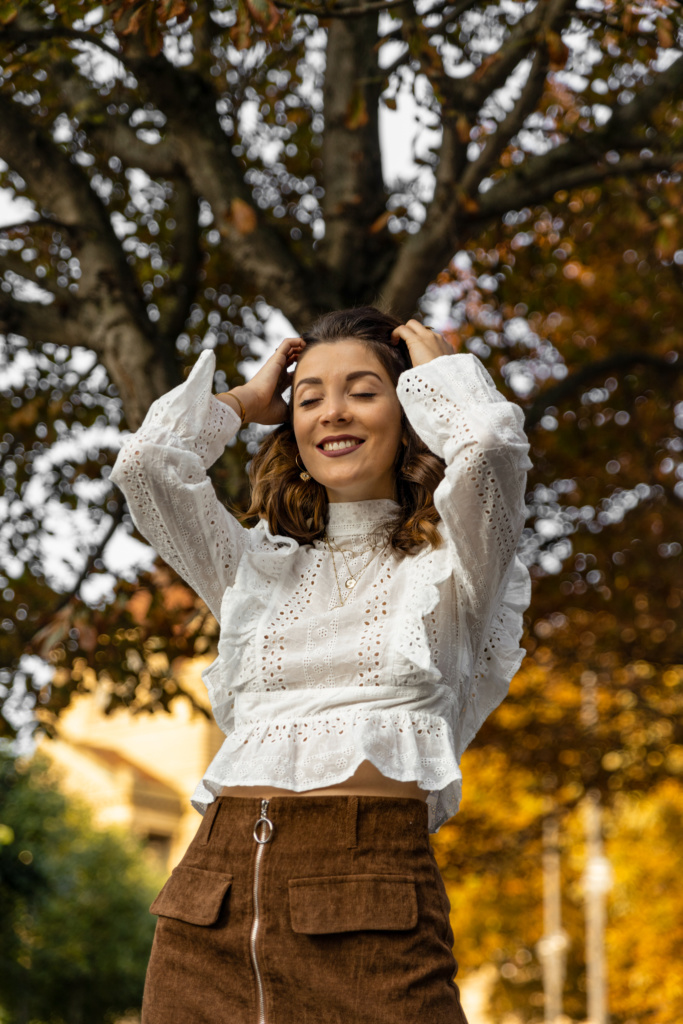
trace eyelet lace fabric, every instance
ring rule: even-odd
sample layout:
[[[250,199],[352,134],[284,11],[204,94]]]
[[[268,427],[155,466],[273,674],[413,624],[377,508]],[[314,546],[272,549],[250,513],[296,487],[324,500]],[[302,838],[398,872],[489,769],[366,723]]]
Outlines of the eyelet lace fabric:
[[[461,794],[460,757],[490,712],[502,701],[522,660],[522,616],[530,601],[530,575],[515,553],[525,518],[524,494],[529,458],[521,408],[503,398],[480,361],[472,354],[445,355],[401,374],[396,392],[409,420],[428,447],[446,460],[446,474],[434,493],[443,545],[400,558],[384,546],[387,525],[399,506],[388,498],[328,505],[328,534],[342,551],[354,576],[367,566],[355,588],[344,592],[345,562],[335,555],[346,601],[340,605],[330,552],[322,541],[301,545],[291,538],[272,534],[264,520],[250,530],[240,526],[218,499],[206,472],[241,426],[239,415],[212,395],[215,353],[202,352],[187,380],[153,404],[139,430],[125,439],[110,478],[124,492],[134,524],[158,552],[204,600],[221,625],[217,659],[203,674],[216,721],[227,737],[195,790],[192,803],[202,814],[225,785],[273,785],[300,792],[345,781],[367,759],[389,778],[416,782],[427,791],[431,832],[457,812]]]

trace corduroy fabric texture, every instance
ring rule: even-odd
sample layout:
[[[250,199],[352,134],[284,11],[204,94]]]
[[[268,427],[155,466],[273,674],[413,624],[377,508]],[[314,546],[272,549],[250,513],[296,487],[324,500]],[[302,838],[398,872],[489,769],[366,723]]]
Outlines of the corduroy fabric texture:
[[[429,843],[427,806],[420,800],[361,796],[277,797],[269,799],[266,813],[274,828],[269,842],[262,844],[258,874],[258,924],[254,948],[262,985],[260,993],[252,955],[257,849],[253,831],[263,809],[260,798],[219,797],[209,808],[192,843],[150,909],[159,916],[147,974],[141,1024],[394,1024],[467,1024],[454,979],[458,967],[453,956],[448,897]]]

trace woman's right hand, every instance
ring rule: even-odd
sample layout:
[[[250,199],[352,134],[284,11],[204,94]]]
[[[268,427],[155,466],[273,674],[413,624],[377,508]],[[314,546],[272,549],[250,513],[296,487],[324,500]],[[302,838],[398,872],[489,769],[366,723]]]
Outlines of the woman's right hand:
[[[274,425],[282,423],[286,419],[287,405],[281,396],[291,382],[292,375],[288,371],[290,366],[294,364],[306,345],[301,337],[285,338],[275,351],[247,384],[236,387],[230,391],[215,396],[220,400],[234,407],[238,405],[227,401],[231,394],[237,395],[244,406],[246,415],[245,422],[253,422],[264,425]]]

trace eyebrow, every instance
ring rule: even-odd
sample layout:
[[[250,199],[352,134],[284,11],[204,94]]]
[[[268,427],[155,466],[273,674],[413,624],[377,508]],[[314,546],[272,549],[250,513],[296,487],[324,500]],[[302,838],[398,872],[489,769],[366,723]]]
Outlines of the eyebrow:
[[[346,381],[354,380],[363,376],[371,375],[377,378],[382,383],[381,377],[373,371],[367,370],[361,370],[350,373],[346,376]],[[308,377],[298,381],[295,387],[295,392],[302,384],[322,384],[323,382],[321,378],[317,377]]]

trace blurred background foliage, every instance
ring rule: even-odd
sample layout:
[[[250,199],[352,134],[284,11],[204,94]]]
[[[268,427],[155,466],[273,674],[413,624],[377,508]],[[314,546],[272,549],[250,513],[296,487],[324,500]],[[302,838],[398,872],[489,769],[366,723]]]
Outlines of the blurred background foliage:
[[[58,779],[45,759],[14,759],[5,752],[0,753],[0,1020],[9,1024],[106,1024],[139,1007],[155,921],[148,909],[163,880],[146,857],[141,846],[121,831],[94,829],[88,809],[61,794]]]
[[[527,524],[520,551],[533,576],[533,595],[523,642],[529,654],[506,702],[492,715],[469,753],[463,811],[438,840],[444,873],[462,885],[452,896],[472,932],[455,933],[464,966],[493,943],[521,973],[502,975],[498,1004],[531,1012],[515,936],[536,934],[540,885],[515,893],[499,939],[476,895],[515,890],[540,855],[541,825],[550,801],[571,842],[587,790],[599,792],[611,816],[610,846],[625,892],[612,905],[610,961],[624,976],[613,1019],[673,1021],[683,1016],[681,997],[667,990],[667,1017],[646,1016],[648,980],[671,948],[664,878],[677,862],[673,844],[648,883],[619,852],[642,820],[657,838],[676,803],[683,766],[681,596],[683,471],[681,137],[681,7],[677,2],[512,2],[296,3],[273,0],[4,2],[0,3],[0,187],[9,188],[26,213],[0,231],[2,363],[0,504],[2,728],[54,731],[74,691],[93,691],[110,710],[124,705],[135,713],[163,711],[179,692],[178,662],[215,651],[218,625],[195,595],[137,539],[118,493],[107,482],[121,429],[136,429],[151,401],[182,380],[204,346],[217,348],[217,392],[243,381],[244,360],[262,357],[276,314],[297,334],[321,311],[367,302],[424,317],[483,359],[504,394],[524,407],[531,446]],[[409,105],[422,125],[412,145],[413,176],[394,174],[380,146],[380,121]],[[240,507],[247,499],[245,466],[259,433],[248,427],[211,472],[223,499]],[[619,937],[658,900],[651,938],[657,951],[636,971]],[[569,981],[573,1013],[582,1001],[580,944],[573,940]],[[124,539],[130,567],[120,568]]]
[[[434,848],[451,900],[456,953],[462,978],[490,963],[499,969],[491,994],[490,1020],[543,1021],[544,996],[537,944],[543,933],[543,895],[541,819],[559,810],[556,803],[540,793],[534,773],[513,765],[499,748],[483,746],[464,755],[465,798],[458,815],[434,837]],[[682,938],[683,894],[678,879],[681,862],[683,791],[677,779],[661,779],[642,794],[620,792],[613,797],[604,819],[605,853],[610,862],[613,876],[606,936],[609,1020],[618,1022],[677,1024],[683,1011],[683,986],[677,966]],[[561,816],[560,849],[562,868],[562,925],[568,937],[564,1011],[570,1021],[586,1020],[584,873],[586,866],[583,809],[579,807]]]

